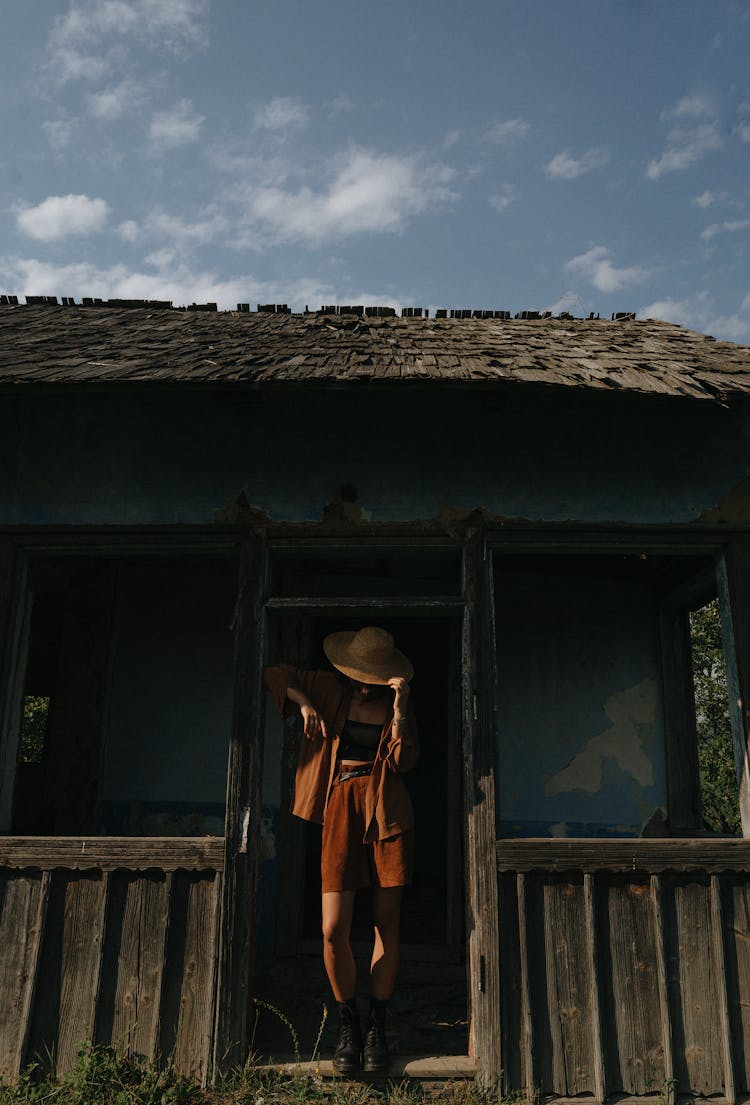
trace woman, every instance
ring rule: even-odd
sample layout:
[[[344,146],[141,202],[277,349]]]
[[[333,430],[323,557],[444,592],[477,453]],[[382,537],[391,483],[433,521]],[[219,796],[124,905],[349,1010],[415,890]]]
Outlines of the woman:
[[[418,738],[408,692],[414,666],[396,647],[390,632],[374,626],[358,630],[332,633],[323,640],[324,651],[337,672],[302,671],[285,664],[265,669],[264,680],[283,717],[298,707],[304,722],[304,736],[299,753],[292,812],[301,818],[323,824],[321,865],[323,950],[326,971],[339,1009],[339,1026],[333,1064],[340,1073],[351,1073],[361,1062],[365,1071],[382,1070],[388,1061],[384,1021],[398,970],[401,891],[411,880],[414,842],[414,811],[401,774],[414,766],[418,755]],[[356,1008],[356,968],[350,941],[355,892],[366,885],[372,888],[374,944],[371,962],[371,1002],[364,1042]]]

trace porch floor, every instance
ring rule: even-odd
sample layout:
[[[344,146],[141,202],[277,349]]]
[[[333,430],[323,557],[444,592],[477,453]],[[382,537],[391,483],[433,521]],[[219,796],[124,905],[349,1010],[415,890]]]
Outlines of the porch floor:
[[[399,978],[389,1014],[388,1035],[393,1061],[386,1077],[450,1078],[471,1077],[474,1073],[473,1061],[468,1056],[468,1027],[466,1007],[466,975],[464,963],[436,957],[437,948],[429,948],[429,958],[420,959],[417,948],[404,948]],[[256,1013],[250,1025],[251,1049],[261,1064],[276,1065],[299,1062],[325,1077],[338,1029],[336,1011],[319,952],[277,960],[273,966],[255,974]],[[367,1012],[367,948],[355,944],[360,990],[360,1012],[363,1022]],[[324,1022],[323,1005],[329,1010]],[[298,1041],[295,1046],[292,1028]]]

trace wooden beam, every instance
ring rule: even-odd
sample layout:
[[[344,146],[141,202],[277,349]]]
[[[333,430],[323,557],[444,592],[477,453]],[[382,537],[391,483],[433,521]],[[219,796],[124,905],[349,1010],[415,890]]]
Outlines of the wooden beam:
[[[496,664],[492,557],[483,530],[475,529],[468,534],[464,547],[463,576],[465,607],[462,642],[464,798],[466,821],[465,865],[467,880],[467,934],[471,1043],[477,1063],[478,1077],[486,1084],[496,1084],[503,1064],[501,1056],[499,941],[499,903],[496,859],[495,770],[496,744]]]
[[[659,617],[666,749],[667,789],[667,811],[670,830],[680,831],[702,827],[700,790],[697,751],[697,737],[689,610],[667,605],[660,610]]]
[[[553,872],[578,871],[588,872],[605,871],[656,873],[663,871],[750,871],[750,842],[739,838],[706,836],[702,838],[639,839],[531,838],[498,841],[496,848],[498,870],[518,872],[537,870]]]
[[[182,869],[209,869],[222,871],[224,861],[224,837],[119,837],[44,837],[0,836],[0,867],[36,869],[45,871],[55,869],[112,871],[117,869],[132,870],[157,869],[167,871]]]
[[[730,722],[732,730],[736,768],[739,785],[740,812],[743,837],[750,837],[750,765],[748,761],[748,741],[750,737],[750,538],[735,538],[718,562],[717,569],[718,594],[727,678]]]
[[[247,1020],[250,997],[250,977],[254,950],[261,799],[263,740],[259,699],[261,671],[264,649],[264,605],[266,578],[266,547],[264,533],[250,532],[242,542],[235,619],[234,703],[228,765],[223,893],[213,1058],[214,1078],[222,1066],[229,1068],[244,1062],[247,1039]]]

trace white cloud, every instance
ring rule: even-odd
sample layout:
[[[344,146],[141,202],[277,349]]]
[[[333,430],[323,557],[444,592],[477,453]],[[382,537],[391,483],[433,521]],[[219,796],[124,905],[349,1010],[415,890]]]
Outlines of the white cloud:
[[[154,145],[163,148],[171,149],[197,141],[205,117],[194,112],[191,101],[185,97],[170,108],[153,113],[149,129],[149,137]]]
[[[141,41],[154,50],[182,54],[206,44],[204,17],[207,11],[207,0],[73,0],[67,12],[54,20],[48,39],[49,68],[56,81],[83,80],[96,80],[112,74],[114,68],[121,67],[126,57],[122,50],[131,39]]]
[[[489,197],[489,204],[500,214],[504,214],[511,206],[514,200],[514,190],[512,185],[507,184],[500,187],[498,191]]]
[[[262,244],[267,239],[276,242],[301,241],[316,245],[326,239],[373,231],[399,232],[410,217],[424,213],[455,198],[448,186],[453,174],[447,167],[424,164],[414,157],[380,154],[361,149],[352,149],[345,160],[334,163],[327,187],[316,191],[307,185],[294,192],[277,185],[259,187],[249,192],[249,224],[247,238],[242,244]]]
[[[700,194],[692,197],[691,202],[699,208],[704,209],[716,204],[725,202],[728,198],[728,193],[724,192],[714,192],[707,190]]]
[[[78,119],[64,118],[42,121],[41,128],[50,146],[55,153],[60,153],[69,146],[78,126]]]
[[[650,179],[658,179],[667,172],[685,170],[711,151],[719,148],[722,143],[717,124],[712,122],[689,128],[678,128],[670,131],[667,137],[667,146],[660,157],[651,161],[646,168],[646,176]]]
[[[263,129],[275,132],[279,132],[294,128],[298,128],[306,126],[309,120],[309,112],[306,106],[298,99],[287,97],[277,97],[259,106],[254,113],[254,126],[259,129]]]
[[[415,301],[411,296],[395,297],[391,294],[348,286],[334,286],[316,276],[276,281],[261,280],[249,274],[222,278],[215,272],[195,269],[177,261],[169,250],[155,253],[146,268],[138,270],[119,264],[106,268],[83,262],[54,265],[34,258],[16,257],[0,257],[0,270],[3,274],[3,284],[0,289],[7,294],[36,295],[71,295],[77,298],[85,295],[93,297],[168,300],[179,306],[197,302],[216,302],[220,309],[235,309],[237,302],[284,302],[296,310],[333,302],[391,305]]]
[[[673,106],[662,113],[662,118],[711,118],[715,116],[715,106],[712,98],[704,93],[693,93],[678,100]]]
[[[525,138],[530,131],[530,124],[523,118],[517,117],[510,119],[496,122],[488,126],[485,131],[483,137],[489,143],[506,146]]]
[[[36,206],[23,208],[17,214],[17,224],[24,233],[40,241],[57,241],[71,235],[88,234],[102,229],[106,223],[109,215],[109,205],[102,198],[91,198],[83,194],[75,195],[70,194],[63,196],[50,196]]]
[[[102,89],[89,95],[88,101],[91,114],[100,119],[111,120],[120,116],[129,111],[133,112],[142,106],[146,99],[145,91],[142,86],[130,78],[126,78],[116,84]]]
[[[587,150],[578,158],[573,157],[568,150],[563,151],[554,156],[545,167],[545,173],[551,179],[574,179],[584,174],[605,166],[610,161],[610,155],[607,149],[599,147],[595,147]]]
[[[736,125],[732,133],[735,133],[742,143],[750,143],[750,122],[743,121]]]
[[[716,314],[710,294],[704,291],[682,299],[670,297],[655,301],[641,308],[638,312],[638,318],[652,318],[672,322],[696,331],[713,335],[721,340],[745,342],[750,341],[750,294],[745,298],[737,311],[727,314]]]
[[[573,258],[565,264],[564,268],[569,273],[587,280],[602,293],[612,293],[642,281],[648,276],[648,270],[642,267],[634,266],[616,268],[611,259],[611,251],[603,246],[595,246],[586,252]]]
[[[117,226],[116,230],[119,235],[124,241],[132,243],[138,239],[140,235],[140,228],[138,223],[134,220],[126,220]]]
[[[575,313],[579,315],[585,314],[589,308],[585,306],[579,295],[573,291],[568,291],[552,303],[545,307],[545,311],[549,311],[554,314],[558,314],[564,312]]]
[[[688,300],[680,300],[668,297],[664,299],[655,301],[641,308],[638,312],[638,316],[643,319],[649,318],[673,322],[689,328],[698,329],[697,316],[699,309],[695,303]]]
[[[718,223],[711,224],[702,231],[700,236],[703,241],[710,241],[719,234],[723,232],[735,233],[750,229],[750,219],[743,219],[739,220],[728,220]]]

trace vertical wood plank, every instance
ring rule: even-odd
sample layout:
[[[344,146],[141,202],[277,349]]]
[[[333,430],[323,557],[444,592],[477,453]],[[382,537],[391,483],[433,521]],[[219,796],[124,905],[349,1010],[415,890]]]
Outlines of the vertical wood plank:
[[[217,1016],[213,1057],[214,1071],[220,1063],[231,1067],[244,1061],[247,1042],[247,1013],[250,996],[250,979],[255,931],[259,833],[260,827],[263,742],[259,701],[264,638],[264,606],[266,566],[266,546],[264,532],[252,532],[244,538],[241,546],[237,601],[235,609],[235,654],[233,715],[228,762],[223,899],[221,915],[219,965],[217,988]]]
[[[177,1030],[172,1059],[176,1071],[183,1076],[196,1079],[204,1086],[209,1076],[214,1030],[214,1002],[218,903],[221,892],[220,878],[216,872],[189,872],[188,877],[187,911],[185,922],[184,956]]]
[[[552,1030],[553,1050],[553,1092],[567,1096],[593,1092],[594,1087],[591,1012],[591,982],[586,945],[582,883],[566,877],[550,875],[546,877],[544,891],[545,915],[545,951],[547,962],[548,1013]]]
[[[717,1011],[721,1036],[724,1071],[724,1095],[729,1105],[735,1105],[736,1095],[732,1048],[732,1040],[729,1013],[723,914],[720,879],[715,873],[711,877],[710,888],[711,910],[711,932],[717,981],[718,999]]]
[[[729,716],[733,739],[736,771],[739,784],[739,802],[743,838],[750,837],[750,764],[748,758],[748,742],[750,738],[750,613],[750,542],[745,538],[734,538],[717,564],[717,588],[728,689]]]
[[[727,876],[728,892],[725,900],[726,910],[725,944],[730,1020],[736,1045],[735,1050],[737,1089],[742,1095],[750,1092],[750,886],[747,875]]]
[[[674,1078],[673,1044],[666,959],[666,948],[662,896],[662,884],[660,875],[652,875],[650,881],[656,955],[659,1008],[663,1045],[664,1063],[665,1094],[668,1105],[672,1105],[676,1099],[676,1089]]]
[[[37,990],[40,954],[43,941],[51,875],[51,871],[42,871],[41,876],[37,908],[33,926],[29,931],[29,936],[32,942],[32,948],[28,963],[28,976],[20,1008],[20,1046],[18,1050],[18,1074],[25,1064],[33,1005]]]
[[[697,741],[689,611],[665,605],[660,611],[660,633],[667,778],[667,808],[669,825],[674,832],[702,826],[697,747]]]
[[[59,1076],[72,1068],[80,1044],[93,1038],[100,972],[106,901],[107,882],[100,873],[88,874],[68,873],[64,907],[60,986],[60,1004],[56,1070]],[[43,991],[38,997],[44,1001]]]
[[[46,1067],[51,1056],[59,1076],[71,1069],[80,1044],[93,1038],[102,958],[102,947],[106,902],[106,882],[101,872],[55,871],[52,876],[28,1042],[27,1058],[35,1058]]]
[[[593,875],[584,873],[584,903],[586,930],[586,940],[589,959],[590,979],[590,996],[591,1008],[594,1093],[597,1100],[603,1105],[606,1098],[606,1088],[600,998],[600,978],[599,955],[597,934],[598,930]]]
[[[663,1035],[661,1017],[655,931],[649,881],[637,876],[609,875],[600,887],[598,917],[600,924],[602,954],[602,979],[607,981],[602,990],[602,1006],[605,1041],[605,1059],[608,1092],[640,1096],[661,1088],[665,1081]]]
[[[104,982],[98,1014],[98,1039],[130,1054],[140,1055],[150,1061],[155,1059],[167,915],[166,887],[164,875],[150,872],[118,872],[112,885],[104,954]]]
[[[521,987],[521,1051],[523,1083],[521,1088],[530,1100],[534,1100],[537,1087],[534,1063],[534,1041],[532,1011],[532,999],[530,975],[529,942],[529,932],[527,912],[526,877],[524,873],[517,873],[517,897]]]
[[[495,849],[496,834],[495,783],[497,685],[492,560],[484,530],[474,528],[466,538],[463,555],[463,583],[465,606],[462,643],[464,796],[466,819],[465,869],[467,876],[467,929],[470,1018],[470,1039],[480,1082],[489,1085],[498,1081],[503,1063],[501,1052],[498,888]]]
[[[39,951],[42,941],[50,873],[5,871],[0,884],[0,994],[0,1076],[10,1082],[16,1078],[24,1063],[26,1042],[38,968]]]
[[[673,1028],[675,1074],[678,1081],[678,1090],[702,1096],[721,1094],[724,1083],[721,1036],[717,1017],[718,997],[716,973],[711,950],[711,926],[710,889],[708,879],[698,874],[693,876],[670,876],[671,899],[664,911],[669,953],[667,962],[673,966],[669,977]]]

